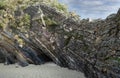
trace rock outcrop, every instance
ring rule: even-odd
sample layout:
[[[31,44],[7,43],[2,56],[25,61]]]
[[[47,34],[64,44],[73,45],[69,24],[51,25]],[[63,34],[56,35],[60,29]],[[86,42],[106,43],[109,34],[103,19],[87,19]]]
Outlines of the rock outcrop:
[[[15,29],[18,31],[12,32],[14,34],[9,34],[9,32],[3,31],[0,32],[0,40],[1,38],[0,45],[0,53],[1,53],[13,63],[17,62],[21,65],[23,66],[27,66],[29,62],[30,63],[37,64],[41,64],[44,62],[45,58],[49,58],[50,59],[55,63],[61,66],[70,68],[71,69],[75,69],[75,70],[84,72],[85,76],[88,78],[120,78],[120,11],[119,9],[118,13],[109,17],[104,20],[101,20],[93,22],[89,22],[89,20],[76,20],[70,16],[69,17],[60,12],[56,9],[48,5],[41,3],[43,4],[37,4],[30,6],[27,7],[23,10],[17,10],[14,12],[19,12],[14,16],[15,20],[19,20],[22,16],[26,14],[26,15],[30,16],[29,21],[27,25],[31,25],[30,26],[29,30],[26,29],[26,31],[21,31],[21,29]],[[18,40],[13,36],[16,35],[24,42],[23,47],[20,47],[19,40]],[[42,20],[41,22],[41,18],[45,21],[46,25],[45,26]],[[46,56],[43,59],[42,56]],[[44,14],[43,18],[41,15]],[[52,20],[52,23],[49,21]],[[25,22],[27,21],[22,21]]]

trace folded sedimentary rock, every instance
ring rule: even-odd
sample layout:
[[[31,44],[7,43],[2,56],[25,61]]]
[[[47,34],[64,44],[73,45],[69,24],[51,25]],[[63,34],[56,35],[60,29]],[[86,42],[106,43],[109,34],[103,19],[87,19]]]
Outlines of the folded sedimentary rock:
[[[80,71],[84,72],[87,78],[120,78],[120,9],[117,14],[104,20],[100,20],[91,22],[88,21],[90,20],[81,20],[77,21],[72,18],[73,17],[68,17],[58,11],[54,8],[44,4],[38,4],[40,5],[36,5],[30,6],[26,8],[21,12],[24,13],[18,16],[21,16],[27,13],[30,17],[30,23],[31,27],[27,33],[28,37],[26,36],[26,32],[17,31],[17,35],[23,40],[25,44],[21,48],[15,39],[10,35],[3,31],[0,32],[2,39],[0,42],[0,53],[5,53],[4,56],[9,59],[9,57],[12,58],[12,63],[17,62],[21,65],[23,66],[27,66],[29,62],[30,63],[37,64],[41,64],[45,62],[46,58],[50,59],[51,60],[55,63],[61,66],[66,67]],[[44,15],[43,20],[45,21],[46,25],[46,26],[42,23],[40,15],[39,10],[41,10]],[[52,20],[56,23],[52,23],[48,24],[48,20]],[[20,19],[16,17],[15,19]],[[8,54],[10,54],[9,56],[8,58]],[[3,57],[0,56],[2,59]],[[41,57],[44,56],[46,57]]]

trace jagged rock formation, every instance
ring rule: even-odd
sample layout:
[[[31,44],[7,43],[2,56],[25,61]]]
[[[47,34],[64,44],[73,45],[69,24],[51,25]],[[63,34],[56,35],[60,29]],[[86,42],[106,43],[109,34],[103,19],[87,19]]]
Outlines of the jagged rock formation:
[[[87,78],[120,78],[120,9],[117,14],[104,20],[101,20],[93,22],[89,22],[89,20],[81,20],[77,21],[73,18],[69,16],[69,17],[60,12],[56,9],[48,5],[41,3],[43,4],[34,4],[31,6],[26,7],[24,10],[19,10],[18,8],[15,12],[15,17],[14,17],[17,23],[18,26],[18,24],[17,20],[21,19],[20,17],[27,15],[29,18],[29,22],[28,20],[26,25],[30,25],[30,28],[26,29],[26,31],[22,31],[19,27],[14,31],[10,34],[10,32],[2,31],[1,29],[0,36],[0,40],[1,38],[0,45],[0,53],[2,53],[4,57],[0,57],[0,58],[4,58],[5,57],[9,63],[13,63],[17,62],[21,65],[24,66],[28,65],[28,63],[38,64],[42,64],[46,58],[50,59],[55,63],[61,66],[66,67],[80,71],[84,72]],[[20,44],[18,39],[19,38],[20,39],[25,43],[21,44],[24,46],[20,48]],[[45,25],[41,20],[41,19],[45,21]],[[16,34],[18,38],[16,38],[13,38]],[[41,17],[42,13],[45,16]],[[6,59],[4,59],[0,61],[1,62],[2,62]],[[52,20],[52,24],[51,22],[50,20]],[[26,21],[23,21],[24,22],[26,23]],[[42,57],[45,56],[44,58]]]

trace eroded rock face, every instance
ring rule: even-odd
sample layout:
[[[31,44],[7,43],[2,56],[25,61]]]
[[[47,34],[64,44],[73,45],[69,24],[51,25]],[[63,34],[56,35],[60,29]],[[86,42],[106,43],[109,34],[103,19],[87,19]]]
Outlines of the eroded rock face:
[[[5,58],[2,52],[0,50],[0,63],[3,63],[5,60]]]
[[[18,46],[16,48],[15,42],[11,40],[14,38],[10,38],[12,43],[6,43],[13,46],[11,47],[7,47],[7,52],[11,51],[15,56],[20,55],[16,59],[21,62],[22,58],[22,62],[35,63],[33,64],[40,64],[39,57],[42,53],[46,55],[50,58],[57,64],[64,67],[69,67],[67,68],[73,69],[84,72],[87,78],[120,78],[120,12],[113,16],[104,20],[100,20],[95,22],[89,22],[89,20],[84,20],[76,21],[71,17],[67,17],[63,14],[59,12],[55,9],[51,7],[44,4],[40,4],[40,5],[29,6],[28,8],[24,9],[23,13],[26,14],[30,15],[31,19],[31,27],[29,33],[28,32],[29,37],[26,37],[24,33],[18,33],[18,34],[23,40],[26,44],[24,46],[31,48],[33,53],[35,53],[33,57],[37,57],[35,59],[31,58],[28,59],[27,54],[29,54],[28,52]],[[57,24],[52,24],[47,26],[47,22],[45,27],[42,22],[39,21],[39,18],[41,21],[41,17],[37,17],[41,15],[42,14],[37,12],[41,9],[44,15],[45,16],[53,21],[57,22]],[[17,50],[17,53],[12,52],[10,49],[14,49]],[[6,46],[4,46],[0,45],[4,48],[6,48]],[[34,60],[38,61],[36,63],[32,60]],[[37,20],[32,20],[33,18]],[[3,41],[7,41],[5,40],[3,39]]]

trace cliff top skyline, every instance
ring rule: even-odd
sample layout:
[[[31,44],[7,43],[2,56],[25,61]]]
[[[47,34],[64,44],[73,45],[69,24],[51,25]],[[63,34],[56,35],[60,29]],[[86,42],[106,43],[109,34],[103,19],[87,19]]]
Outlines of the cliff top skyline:
[[[80,15],[82,17],[80,18],[85,18],[96,19],[100,18],[104,19],[105,18],[109,15],[113,13],[116,13],[117,11],[120,7],[120,0],[76,0],[78,1],[74,0],[59,0],[59,2],[66,4],[69,10],[69,11],[73,11]]]

